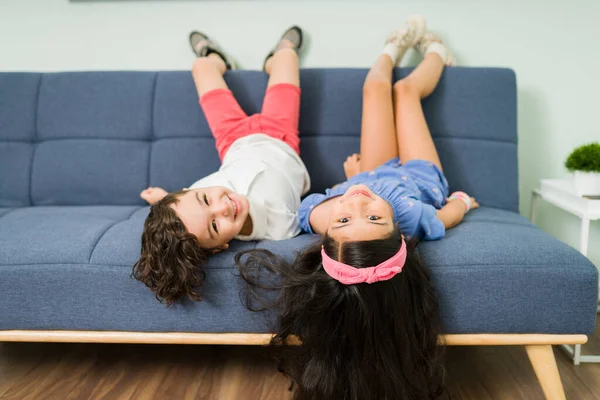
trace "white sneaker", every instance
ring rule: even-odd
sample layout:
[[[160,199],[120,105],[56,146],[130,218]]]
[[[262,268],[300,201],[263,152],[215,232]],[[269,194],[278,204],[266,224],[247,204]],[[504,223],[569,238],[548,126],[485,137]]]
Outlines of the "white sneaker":
[[[426,31],[426,22],[424,16],[413,16],[408,19],[402,27],[392,32],[388,37],[386,41],[386,44],[392,43],[398,47],[399,54],[403,54],[408,49],[415,46],[422,38]]]

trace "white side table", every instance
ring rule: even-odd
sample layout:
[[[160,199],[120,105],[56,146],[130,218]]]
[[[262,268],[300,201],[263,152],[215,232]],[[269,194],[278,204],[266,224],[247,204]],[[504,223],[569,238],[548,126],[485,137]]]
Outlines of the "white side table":
[[[541,198],[551,204],[579,217],[581,220],[580,241],[579,250],[584,256],[587,256],[589,237],[590,221],[600,219],[600,200],[584,198],[577,195],[574,188],[572,181],[567,179],[543,179],[540,183],[540,188],[533,190],[531,203],[530,216],[530,221],[535,224],[536,199]],[[573,364],[578,365],[581,363],[600,363],[600,355],[581,355],[581,345],[570,346],[569,344],[560,346],[573,358]]]

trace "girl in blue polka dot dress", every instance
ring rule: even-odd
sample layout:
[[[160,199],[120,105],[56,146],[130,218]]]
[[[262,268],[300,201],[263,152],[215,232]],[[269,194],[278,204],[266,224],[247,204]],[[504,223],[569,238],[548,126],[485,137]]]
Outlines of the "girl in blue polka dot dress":
[[[462,192],[457,192],[449,196],[447,181],[443,173],[441,163],[424,116],[421,101],[432,93],[438,82],[445,66],[452,63],[451,55],[446,47],[437,36],[426,32],[414,46],[425,56],[423,60],[412,73],[392,86],[391,81],[393,68],[398,55],[406,50],[389,42],[383,53],[367,75],[363,89],[363,112],[360,153],[349,156],[344,165],[347,181],[326,190],[326,194],[313,194],[304,199],[298,211],[301,228],[306,232],[326,235],[339,243],[351,241],[361,241],[385,238],[397,229],[407,239],[437,240],[443,237],[446,229],[451,228],[460,223],[468,211],[479,206],[475,199]]]
[[[479,206],[474,199],[462,192],[448,196],[448,185],[421,107],[421,100],[433,92],[446,65],[451,63],[450,52],[438,37],[426,32],[423,17],[412,17],[404,27],[390,34],[381,56],[369,72],[364,83],[362,125],[360,155],[349,156],[344,166],[348,180],[320,194],[309,195],[302,203],[298,214],[303,230],[321,235],[320,239],[297,255],[291,262],[266,250],[253,250],[237,254],[236,261],[241,276],[248,285],[246,304],[252,310],[276,310],[279,316],[272,343],[281,344],[293,339],[297,346],[279,346],[279,368],[295,382],[294,399],[378,400],[383,399],[435,399],[444,394],[443,367],[438,337],[441,332],[437,301],[428,270],[421,265],[414,248],[417,239],[434,240],[444,237],[445,230],[458,224],[469,210]],[[407,77],[392,85],[392,71],[398,59],[409,47],[416,47],[425,58]],[[276,275],[278,279],[264,279],[263,270]]]

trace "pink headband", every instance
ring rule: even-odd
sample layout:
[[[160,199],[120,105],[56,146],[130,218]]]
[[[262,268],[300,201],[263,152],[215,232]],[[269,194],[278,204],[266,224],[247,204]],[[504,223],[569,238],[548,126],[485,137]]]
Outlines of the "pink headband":
[[[360,283],[366,283],[370,284],[375,282],[389,280],[402,271],[407,255],[406,245],[402,239],[400,250],[394,256],[374,267],[362,268],[355,268],[351,266],[334,260],[328,256],[323,247],[321,251],[323,267],[327,274],[341,283],[348,285]]]

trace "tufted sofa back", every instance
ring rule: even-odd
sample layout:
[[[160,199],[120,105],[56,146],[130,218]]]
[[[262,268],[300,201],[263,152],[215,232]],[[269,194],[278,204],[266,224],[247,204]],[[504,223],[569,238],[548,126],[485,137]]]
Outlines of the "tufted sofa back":
[[[47,205],[142,205],[138,193],[147,186],[161,186],[169,190],[177,190],[216,170],[219,162],[211,134],[200,107],[190,72],[78,72],[56,73],[0,73],[0,207],[17,207]],[[514,72],[504,69],[482,68],[448,68],[434,94],[423,101],[426,117],[438,148],[451,188],[465,190],[474,195],[485,205],[516,211],[518,207],[516,108],[516,84]],[[311,174],[313,191],[320,191],[344,179],[342,164],[346,156],[359,150],[362,88],[367,69],[308,69],[301,72],[302,97],[300,131],[301,135],[301,154]],[[259,113],[266,85],[266,74],[255,71],[236,71],[227,74],[226,79],[242,107],[248,114]],[[409,73],[408,69],[397,69],[395,80]]]

